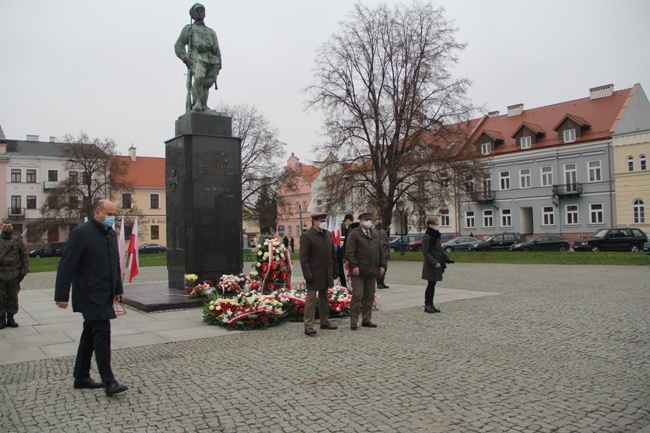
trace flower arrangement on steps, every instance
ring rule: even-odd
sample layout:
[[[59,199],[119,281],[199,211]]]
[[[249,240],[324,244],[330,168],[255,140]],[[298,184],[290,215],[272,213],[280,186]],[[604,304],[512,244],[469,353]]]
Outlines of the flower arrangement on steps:
[[[286,288],[291,287],[292,265],[289,252],[281,241],[272,237],[265,237],[261,244],[257,253],[257,260],[254,266],[255,270],[251,272],[251,278],[260,280],[263,293],[271,293]]]

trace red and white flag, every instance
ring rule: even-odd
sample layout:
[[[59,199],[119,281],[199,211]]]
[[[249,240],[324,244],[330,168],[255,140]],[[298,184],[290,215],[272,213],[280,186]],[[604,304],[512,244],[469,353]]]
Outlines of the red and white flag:
[[[138,219],[136,216],[132,230],[128,251],[131,257],[130,261],[129,270],[129,284],[139,273],[139,266],[138,243]]]
[[[125,234],[124,221],[124,217],[122,214],[121,220],[120,235],[118,241],[118,248],[120,268],[120,274],[123,280],[125,274],[126,254]]]

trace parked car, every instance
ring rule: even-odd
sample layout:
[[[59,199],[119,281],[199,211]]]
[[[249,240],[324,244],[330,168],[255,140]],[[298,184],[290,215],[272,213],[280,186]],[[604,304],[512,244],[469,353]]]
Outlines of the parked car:
[[[389,248],[390,252],[400,252],[407,251],[410,243],[417,241],[421,241],[423,234],[408,234],[403,236],[399,235],[391,235],[389,238]]]
[[[35,258],[46,257],[58,257],[62,256],[64,247],[66,246],[65,242],[54,242],[52,243],[48,243],[39,249],[33,250],[29,253],[29,257]]]
[[[165,246],[155,243],[149,243],[139,246],[138,251],[139,254],[154,253],[162,253],[167,251],[167,248]]]
[[[493,235],[480,242],[470,245],[468,251],[479,251],[502,250],[508,250],[511,244],[525,241],[525,237],[521,233],[512,232],[510,233],[505,233]]]
[[[604,228],[595,232],[591,237],[575,240],[573,244],[573,249],[577,251],[628,251],[637,252],[641,250],[644,244],[648,239],[645,233],[639,229],[635,228]]]
[[[561,236],[538,236],[531,239],[513,244],[509,247],[510,251],[522,251],[526,252],[533,251],[568,251],[571,247],[569,242]]]
[[[408,248],[407,246],[408,251],[421,251],[422,247],[422,240],[419,240],[409,243]],[[457,237],[457,234],[453,233],[442,233],[441,236],[441,242],[444,243],[448,241]]]
[[[473,237],[469,236],[460,236],[462,237],[457,237],[450,240],[442,244],[443,250],[446,252],[463,251],[467,251],[471,245],[480,242],[479,240]]]

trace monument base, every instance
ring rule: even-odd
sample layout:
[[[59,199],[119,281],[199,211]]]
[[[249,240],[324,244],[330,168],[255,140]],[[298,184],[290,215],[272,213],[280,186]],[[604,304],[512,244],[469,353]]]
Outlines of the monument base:
[[[197,308],[202,307],[207,298],[191,298],[185,294],[185,290],[180,290],[169,288],[167,282],[153,282],[149,283],[142,283],[129,285],[125,287],[126,291],[124,304],[145,312],[164,311],[178,309]]]

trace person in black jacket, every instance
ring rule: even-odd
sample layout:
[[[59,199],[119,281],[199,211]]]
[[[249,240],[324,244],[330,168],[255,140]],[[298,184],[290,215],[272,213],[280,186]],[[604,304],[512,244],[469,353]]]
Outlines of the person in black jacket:
[[[447,263],[453,263],[446,254],[443,249],[441,243],[441,235],[439,231],[439,220],[436,218],[427,218],[427,228],[422,243],[422,252],[424,256],[424,260],[422,274],[422,279],[427,280],[428,284],[425,291],[425,307],[424,311],[428,313],[437,313],[441,311],[433,305],[433,300],[435,293],[435,286],[438,281],[442,281],[445,268]]]
[[[108,200],[99,200],[95,205],[93,218],[74,228],[71,232],[58,267],[55,286],[55,302],[58,307],[63,309],[67,308],[72,284],[72,307],[74,312],[81,312],[84,320],[74,371],[74,388],[104,388],[108,397],[129,389],[115,380],[111,367],[110,319],[116,318],[113,302],[123,302],[124,296],[116,235],[114,229],[116,205]],[[93,351],[102,382],[95,382],[90,377],[90,370]]]

